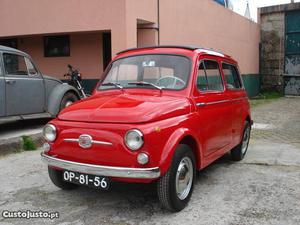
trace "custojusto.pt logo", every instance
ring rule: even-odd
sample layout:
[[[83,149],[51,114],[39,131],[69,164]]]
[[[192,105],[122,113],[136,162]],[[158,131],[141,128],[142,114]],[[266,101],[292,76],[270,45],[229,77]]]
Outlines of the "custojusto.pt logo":
[[[22,210],[14,211],[5,210],[3,211],[2,212],[2,217],[6,219],[11,219],[15,218],[24,219],[43,218],[54,220],[53,219],[59,218],[59,212],[52,212],[39,210],[39,211],[26,210]]]

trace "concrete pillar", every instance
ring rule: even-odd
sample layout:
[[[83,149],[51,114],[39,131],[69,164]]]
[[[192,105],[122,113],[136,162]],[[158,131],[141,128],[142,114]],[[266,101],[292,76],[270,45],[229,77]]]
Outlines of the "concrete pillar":
[[[158,31],[154,29],[138,29],[137,38],[138,47],[152,46],[157,45],[158,41],[158,34],[157,36]]]
[[[137,47],[137,28],[136,21],[132,21],[134,22],[128,22],[123,26],[115,27],[117,28],[111,30],[112,44],[112,57],[114,56],[119,52],[126,49],[131,48]]]

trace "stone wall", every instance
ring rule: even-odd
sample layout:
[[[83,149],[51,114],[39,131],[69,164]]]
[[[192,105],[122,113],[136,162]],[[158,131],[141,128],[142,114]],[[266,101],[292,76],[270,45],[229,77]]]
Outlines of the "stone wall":
[[[262,89],[267,90],[274,90],[282,92],[283,88],[284,60],[284,49],[285,27],[285,14],[282,12],[274,12],[276,13],[261,14],[261,44],[260,67],[260,73],[262,77]]]

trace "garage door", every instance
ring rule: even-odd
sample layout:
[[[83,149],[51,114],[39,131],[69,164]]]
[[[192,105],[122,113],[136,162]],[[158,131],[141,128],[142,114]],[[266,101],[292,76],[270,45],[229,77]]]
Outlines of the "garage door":
[[[286,95],[300,95],[300,11],[292,11],[286,13],[286,23],[285,52],[285,64],[284,85],[284,90]]]

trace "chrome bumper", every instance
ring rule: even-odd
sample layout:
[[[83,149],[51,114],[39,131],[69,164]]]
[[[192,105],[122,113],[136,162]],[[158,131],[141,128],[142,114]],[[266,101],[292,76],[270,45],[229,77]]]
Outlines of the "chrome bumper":
[[[103,176],[112,177],[128,178],[147,179],[152,179],[160,177],[160,170],[158,167],[150,168],[139,168],[117,167],[103,166],[97,165],[80,163],[64,160],[49,156],[42,152],[41,155],[42,161],[50,166],[52,166],[67,170],[88,174]]]

